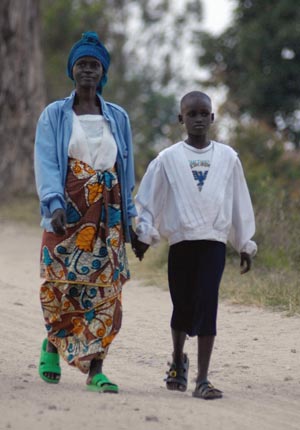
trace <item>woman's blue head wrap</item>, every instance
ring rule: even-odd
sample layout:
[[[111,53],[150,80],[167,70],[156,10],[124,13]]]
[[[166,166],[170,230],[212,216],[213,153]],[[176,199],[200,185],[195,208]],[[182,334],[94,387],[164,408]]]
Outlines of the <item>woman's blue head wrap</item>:
[[[93,32],[86,32],[82,34],[82,38],[76,43],[73,46],[70,52],[68,60],[67,69],[67,74],[74,82],[73,72],[72,72],[74,64],[79,58],[87,56],[94,57],[100,61],[103,67],[103,75],[98,85],[97,90],[101,93],[103,88],[107,81],[107,74],[110,63],[110,57],[109,53],[105,47],[100,41],[97,33]]]

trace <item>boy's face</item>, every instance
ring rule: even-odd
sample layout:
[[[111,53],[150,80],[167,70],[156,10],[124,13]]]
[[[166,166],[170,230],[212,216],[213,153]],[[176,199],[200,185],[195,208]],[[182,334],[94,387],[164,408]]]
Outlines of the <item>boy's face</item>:
[[[178,116],[179,122],[183,123],[189,135],[200,136],[206,135],[208,131],[210,126],[214,119],[214,115],[212,112],[212,108],[211,103],[209,99],[203,96],[191,96],[184,100],[181,106],[181,112]]]

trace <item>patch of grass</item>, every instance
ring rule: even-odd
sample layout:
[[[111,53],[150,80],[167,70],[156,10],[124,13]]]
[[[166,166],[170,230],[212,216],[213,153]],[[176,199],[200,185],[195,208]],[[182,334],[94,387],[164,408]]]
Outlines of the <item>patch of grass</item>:
[[[30,225],[34,225],[38,226],[40,222],[39,202],[35,195],[24,195],[20,196],[15,196],[11,199],[3,202],[0,205],[0,221],[22,222],[26,223]]]
[[[260,267],[261,262],[254,261],[252,270],[246,274],[240,275],[239,259],[230,250],[220,288],[220,299],[225,300],[233,304],[255,305],[261,307],[266,307],[274,310],[283,311],[288,315],[300,314],[300,286],[299,273],[295,270],[279,268]],[[168,288],[167,277],[167,245],[164,243],[158,247],[148,250],[143,261],[139,262],[128,247],[129,260],[130,264],[132,279],[142,280],[144,285],[150,285]]]
[[[286,251],[286,250],[279,247],[273,248],[268,247],[267,246],[261,250],[259,255],[260,261],[263,261],[264,267],[265,267],[271,270],[275,268],[278,270],[283,270],[291,266],[291,259],[289,255]]]
[[[127,251],[129,260],[131,276],[132,280],[141,280],[143,283],[143,285],[150,286],[158,286],[166,289],[168,288],[167,273],[167,246],[165,243],[156,248],[149,248],[141,262],[137,259],[131,249],[130,245],[127,243]]]
[[[248,273],[241,276],[239,273],[239,261],[231,260],[227,265],[224,274],[220,290],[220,298],[228,300],[233,303],[266,307],[276,310],[283,311],[290,315],[300,314],[300,289],[299,272],[288,269],[268,269],[260,267],[256,267],[255,262],[252,270]]]

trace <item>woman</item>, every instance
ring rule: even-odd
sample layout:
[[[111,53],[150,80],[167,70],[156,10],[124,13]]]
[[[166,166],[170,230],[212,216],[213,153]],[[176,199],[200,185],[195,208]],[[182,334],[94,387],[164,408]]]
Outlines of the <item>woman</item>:
[[[75,84],[75,89],[69,97],[50,104],[42,113],[37,125],[35,148],[35,172],[42,217],[41,225],[44,229],[41,251],[41,277],[45,279],[41,287],[40,296],[47,334],[42,346],[39,373],[43,380],[50,383],[58,383],[61,375],[59,356],[63,357],[69,364],[88,374],[87,385],[88,390],[118,393],[118,386],[110,381],[102,372],[102,365],[110,344],[120,329],[122,316],[121,294],[123,285],[129,277],[125,241],[135,243],[136,236],[131,226],[131,219],[137,215],[131,196],[134,185],[134,171],[130,124],[126,113],[121,107],[104,101],[101,95],[106,80],[111,57],[95,32],[86,32],[72,48],[69,54],[67,72]]]

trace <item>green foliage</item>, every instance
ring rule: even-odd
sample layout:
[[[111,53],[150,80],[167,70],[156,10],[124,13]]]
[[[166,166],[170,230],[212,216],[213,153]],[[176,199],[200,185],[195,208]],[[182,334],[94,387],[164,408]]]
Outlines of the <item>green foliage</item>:
[[[66,0],[62,1],[52,0],[42,0],[41,4],[42,6],[42,46],[45,64],[46,89],[49,101],[61,98],[67,95],[73,87],[72,83],[66,75],[67,60],[69,52],[73,44],[80,38],[83,31],[94,29],[100,29],[99,34],[103,41],[107,31],[107,23],[109,22],[104,13],[105,1],[92,2],[87,0]]]
[[[290,0],[271,1],[267,0],[238,0],[233,20],[232,26],[215,38],[208,33],[199,35],[203,49],[200,59],[200,66],[209,67],[212,73],[206,84],[213,85],[225,85],[228,89],[228,99],[227,108],[237,117],[244,113],[250,114],[253,118],[263,121],[272,127],[285,132],[285,137],[299,144],[299,121],[297,121],[297,112],[299,108],[300,88],[300,47],[299,43],[300,33],[300,4]]]
[[[252,121],[246,126],[238,125],[232,137],[232,141],[242,160],[255,210],[257,231],[255,238],[259,247],[258,264],[271,270],[275,268],[282,270],[289,268],[297,271],[300,267],[300,243],[295,239],[300,233],[300,175],[298,155],[294,152],[285,152],[282,141],[270,129],[263,124]]]

